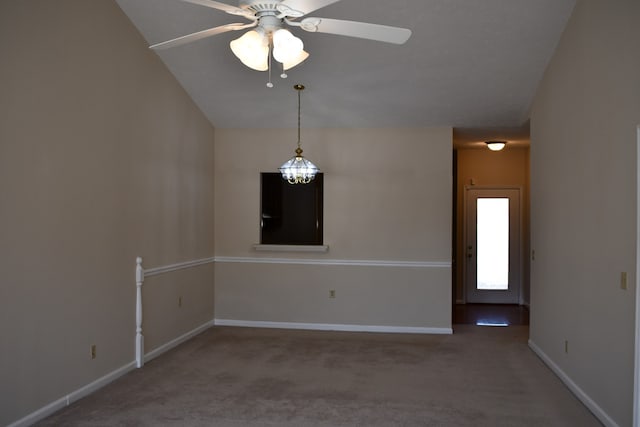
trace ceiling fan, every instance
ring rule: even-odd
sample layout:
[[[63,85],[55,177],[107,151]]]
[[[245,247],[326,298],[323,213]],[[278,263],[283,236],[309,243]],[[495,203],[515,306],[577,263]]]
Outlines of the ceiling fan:
[[[302,41],[284,27],[299,27],[305,31],[340,35],[397,44],[404,44],[411,35],[411,30],[402,28],[360,22],[312,17],[306,17],[309,13],[341,0],[240,0],[239,7],[211,0],[179,0],[186,2],[224,11],[229,14],[249,19],[250,23],[232,23],[204,30],[152,45],[151,49],[166,49],[227,32],[253,28],[238,39],[231,41],[230,46],[233,53],[249,68],[259,71],[271,71],[271,57],[283,65],[282,79],[287,77],[285,71],[294,67],[308,58],[309,54],[304,50]],[[268,87],[274,86],[269,75]]]

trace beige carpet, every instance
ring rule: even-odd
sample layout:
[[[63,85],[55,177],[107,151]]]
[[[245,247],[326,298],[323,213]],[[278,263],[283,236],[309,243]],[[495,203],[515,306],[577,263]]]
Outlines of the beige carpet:
[[[527,347],[528,328],[524,326],[490,327],[458,325],[453,335],[406,335],[276,330],[215,327],[88,397],[43,420],[38,426],[458,426],[597,426],[601,425]]]

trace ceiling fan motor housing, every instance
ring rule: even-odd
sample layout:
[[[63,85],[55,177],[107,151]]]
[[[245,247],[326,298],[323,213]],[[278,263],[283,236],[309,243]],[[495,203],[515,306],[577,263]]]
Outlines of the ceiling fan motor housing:
[[[278,6],[281,1],[279,0],[241,0],[239,3],[240,8],[244,9],[249,10],[255,13],[266,12],[278,12]]]
[[[283,23],[282,19],[272,15],[267,15],[259,17],[259,28],[263,29],[268,35],[274,32],[283,27]]]
[[[285,5],[281,4],[282,0],[241,0],[239,4],[241,8],[253,12],[255,16],[260,17],[267,15],[277,15],[280,17],[286,16],[292,18],[300,17],[304,15],[302,11],[297,11]]]
[[[279,1],[252,0],[240,1],[240,7],[247,10],[250,10],[258,20],[260,28],[268,34],[272,33],[283,27],[283,19],[279,18],[280,13],[277,8]]]

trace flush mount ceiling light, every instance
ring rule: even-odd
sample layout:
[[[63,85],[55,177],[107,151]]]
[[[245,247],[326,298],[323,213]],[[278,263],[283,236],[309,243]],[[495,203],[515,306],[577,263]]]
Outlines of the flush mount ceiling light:
[[[220,10],[232,15],[240,16],[251,21],[250,23],[232,23],[208,29],[149,46],[153,49],[163,49],[177,46],[226,32],[253,28],[240,37],[230,42],[230,47],[235,56],[246,66],[256,71],[269,71],[268,87],[273,87],[271,80],[272,58],[282,66],[282,79],[287,77],[286,71],[300,64],[310,56],[305,50],[302,40],[291,33],[285,26],[296,27],[309,32],[327,33],[397,44],[404,44],[411,35],[411,31],[407,29],[382,25],[350,21],[310,17],[299,19],[316,10],[337,2],[341,0],[241,0],[238,7],[211,0],[179,0],[185,2]]]
[[[490,150],[494,151],[498,151],[502,150],[505,146],[506,145],[506,141],[486,141],[487,146]]]
[[[305,89],[305,86],[297,84],[293,87],[298,93],[298,135],[297,148],[295,151],[296,155],[282,165],[279,169],[282,175],[283,179],[287,180],[290,184],[306,184],[312,181],[318,172],[318,167],[302,156],[300,133],[300,103],[301,91]]]

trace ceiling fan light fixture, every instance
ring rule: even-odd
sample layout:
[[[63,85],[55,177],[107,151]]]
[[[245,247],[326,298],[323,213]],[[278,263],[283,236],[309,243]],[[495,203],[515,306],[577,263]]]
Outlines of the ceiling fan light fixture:
[[[304,50],[304,45],[301,39],[295,36],[289,31],[285,29],[279,29],[273,33],[273,55],[275,60],[284,64],[290,63],[298,59]]]
[[[271,88],[272,58],[282,65],[282,79],[287,77],[286,70],[293,68],[308,58],[310,53],[305,52],[302,40],[283,27],[295,27],[308,32],[318,32],[367,39],[396,44],[404,44],[411,35],[411,30],[383,25],[343,20],[312,17],[305,17],[309,13],[341,0],[239,0],[239,7],[213,0],[181,0],[181,1],[223,11],[229,14],[246,18],[251,23],[232,23],[206,29],[149,46],[158,50],[182,45],[227,32],[255,28],[230,42],[231,51],[248,68],[258,71],[268,71],[269,75],[266,86]]]
[[[498,151],[502,150],[505,146],[506,145],[506,141],[487,141],[485,142],[488,148],[493,151]]]
[[[230,47],[235,56],[245,65],[250,68],[257,71],[267,71],[269,67],[268,61],[269,53],[269,48],[268,37],[263,33],[256,30],[252,30],[247,32],[239,38],[230,42]]]

